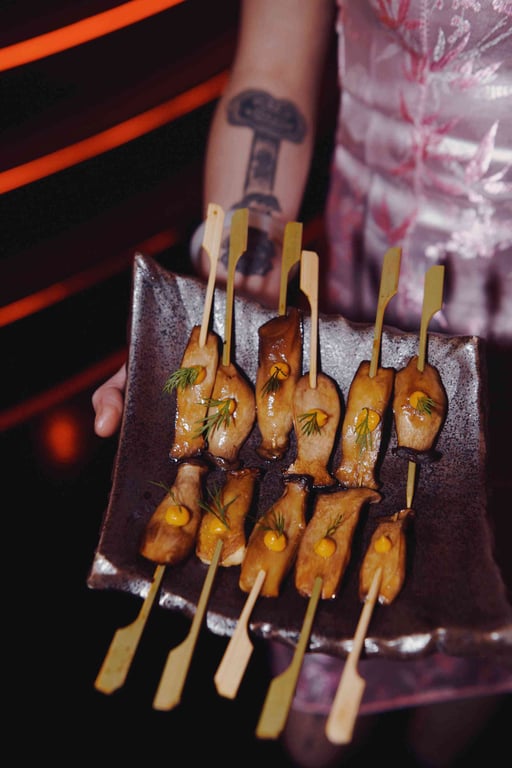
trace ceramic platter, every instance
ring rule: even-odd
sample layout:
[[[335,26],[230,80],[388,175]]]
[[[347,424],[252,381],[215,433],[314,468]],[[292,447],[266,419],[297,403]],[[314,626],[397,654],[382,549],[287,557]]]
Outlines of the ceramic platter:
[[[391,606],[376,605],[365,645],[372,655],[395,659],[416,658],[439,650],[451,654],[512,655],[512,612],[500,572],[493,557],[493,541],[488,516],[485,466],[486,390],[480,342],[476,337],[452,337],[431,333],[428,338],[427,360],[439,370],[448,398],[448,413],[436,446],[442,457],[437,462],[419,468],[414,506],[415,515],[407,533],[407,569],[403,590]],[[137,254],[134,259],[126,402],[110,494],[88,580],[91,589],[120,590],[145,598],[156,566],[137,552],[144,528],[165,492],[156,483],[172,484],[177,466],[168,458],[173,436],[175,397],[162,391],[165,380],[178,367],[192,327],[201,323],[205,291],[203,282],[167,272],[150,258]],[[379,475],[383,500],[362,510],[352,549],[352,557],[336,598],[319,601],[308,648],[346,657],[362,609],[358,596],[358,569],[377,520],[406,506],[407,462],[392,453],[397,439],[391,422],[386,438]],[[338,382],[344,411],[349,388],[360,361],[371,357],[374,326],[353,324],[338,316],[319,315],[319,369]],[[283,584],[279,598],[258,598],[249,623],[255,637],[279,639],[292,647],[298,640],[308,601],[296,592],[291,572]],[[161,607],[193,616],[208,568],[193,553],[184,563],[166,568],[159,597]],[[218,568],[207,608],[206,623],[213,634],[231,636],[247,597],[238,587],[240,566]],[[255,384],[259,327],[275,313],[234,296],[232,359]],[[292,439],[288,454],[275,465],[263,461],[255,451],[260,436],[256,425],[239,454],[244,466],[260,466],[261,475],[250,516],[252,522],[280,496],[283,489],[282,471],[292,462],[295,445]],[[418,336],[383,327],[381,365],[401,369],[418,350]],[[226,292],[215,290],[211,327],[223,338]],[[304,314],[304,362],[309,361],[309,316]],[[206,482],[220,484],[222,470],[212,467]]]

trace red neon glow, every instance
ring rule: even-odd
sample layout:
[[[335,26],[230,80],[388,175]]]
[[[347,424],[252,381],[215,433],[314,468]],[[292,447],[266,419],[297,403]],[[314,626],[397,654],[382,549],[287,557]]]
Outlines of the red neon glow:
[[[130,1],[111,9],[50,32],[7,46],[0,50],[0,71],[4,71],[63,51],[116,31],[182,3],[185,0],[130,0]]]
[[[14,406],[0,413],[0,433],[6,431],[26,422],[49,409],[56,407],[76,395],[91,387],[95,387],[108,378],[126,361],[126,350],[119,350],[107,358],[47,390]]]
[[[62,409],[52,413],[45,421],[41,436],[43,449],[48,460],[53,464],[74,464],[83,456],[82,442],[83,444],[82,426],[74,413]]]
[[[225,71],[160,105],[92,136],[43,156],[0,173],[0,195],[65,169],[122,145],[185,115],[218,97],[222,91],[227,79],[227,72]]]

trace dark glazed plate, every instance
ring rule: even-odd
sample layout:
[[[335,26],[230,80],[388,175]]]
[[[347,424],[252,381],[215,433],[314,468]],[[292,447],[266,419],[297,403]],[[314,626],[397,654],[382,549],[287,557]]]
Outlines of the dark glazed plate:
[[[474,337],[450,337],[431,333],[428,342],[428,361],[438,368],[448,396],[449,410],[437,444],[442,459],[419,469],[414,518],[408,533],[407,570],[403,590],[391,606],[375,606],[367,639],[369,654],[393,659],[418,658],[440,650],[453,655],[495,655],[512,660],[512,612],[502,577],[493,557],[493,540],[488,518],[485,466],[486,454],[485,372],[482,368],[482,342]],[[192,326],[201,323],[205,285],[193,278],[174,275],[139,254],[134,259],[132,309],[126,402],[110,496],[88,580],[90,588],[118,590],[145,597],[156,566],[137,553],[143,529],[164,493],[155,483],[172,484],[176,468],[167,456],[173,435],[175,399],[163,391],[163,383],[178,366]],[[310,649],[346,657],[362,609],[358,596],[358,568],[377,519],[405,507],[407,463],[393,454],[396,437],[391,423],[380,472],[382,502],[363,509],[355,537],[351,560],[336,599],[319,603],[310,640]],[[319,316],[320,369],[338,382],[344,408],[350,384],[361,359],[371,359],[374,326],[349,323],[339,316]],[[279,639],[292,647],[298,639],[308,602],[296,592],[290,573],[278,598],[258,598],[249,625],[256,637]],[[232,358],[254,384],[256,374],[258,327],[273,316],[273,312],[234,296]],[[193,616],[208,567],[192,554],[184,564],[166,568],[160,594],[160,606]],[[207,625],[214,634],[230,636],[248,596],[238,588],[239,566],[218,569],[207,609]],[[292,462],[294,446],[276,466],[261,461],[256,452],[259,434],[256,426],[240,453],[243,464],[262,467],[262,474],[251,517],[252,521],[282,493],[282,471]],[[385,327],[382,340],[382,365],[401,369],[417,351],[418,336]],[[214,296],[213,327],[223,338],[226,293],[218,288]],[[308,368],[310,318],[304,317],[304,371]],[[207,482],[219,482],[221,470],[212,468]]]

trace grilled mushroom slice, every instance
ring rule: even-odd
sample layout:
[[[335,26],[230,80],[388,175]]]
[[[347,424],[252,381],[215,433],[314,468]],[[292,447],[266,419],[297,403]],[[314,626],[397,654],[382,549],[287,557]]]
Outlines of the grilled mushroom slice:
[[[414,514],[412,509],[406,508],[394,514],[381,520],[376,527],[365,555],[360,569],[359,592],[360,600],[364,600],[370,588],[375,571],[378,567],[382,567],[382,574],[378,597],[379,603],[387,605],[394,601],[401,590],[405,579],[406,561],[406,539],[405,530],[410,518]]]
[[[200,455],[205,447],[204,435],[196,430],[206,413],[205,403],[210,397],[214,385],[219,357],[219,337],[213,332],[208,333],[203,347],[199,347],[200,326],[193,326],[181,362],[180,368],[173,373],[165,384],[165,390],[169,392],[176,391],[176,404],[174,440],[169,453],[171,460],[182,460]]]
[[[278,597],[283,580],[292,568],[301,537],[305,529],[306,509],[310,484],[309,480],[303,476],[290,476],[284,478],[285,486],[282,496],[258,519],[250,535],[244,559],[241,566],[239,585],[243,592],[250,592],[260,571],[265,571],[265,577],[260,594],[267,597]]]
[[[252,429],[256,418],[255,395],[251,384],[234,363],[222,364],[218,366],[213,390],[210,398],[207,402],[208,408],[206,415],[198,429],[207,441],[208,446],[207,451],[208,455],[216,465],[224,469],[236,469],[239,465],[239,452]]]
[[[410,359],[407,365],[396,373],[394,386],[393,409],[398,445],[393,451],[397,455],[417,463],[434,460],[439,457],[434,447],[436,439],[444,421],[447,409],[447,397],[438,369],[425,361],[423,372],[417,369],[417,355]]]
[[[321,372],[317,374],[317,386],[311,388],[309,374],[304,374],[297,383],[293,403],[293,423],[297,441],[297,456],[287,470],[287,474],[303,474],[311,476],[314,487],[327,487],[335,484],[335,479],[330,473],[328,468],[341,415],[341,403],[337,386],[332,378]]]
[[[241,564],[246,550],[245,521],[251,506],[256,482],[260,473],[259,468],[243,468],[235,470],[230,470],[225,473],[225,481],[223,487],[210,492],[208,500],[201,504],[204,510],[196,542],[196,554],[201,561],[209,564],[213,557],[218,540],[222,538],[223,544],[219,564],[226,567]]]
[[[183,462],[178,465],[175,481],[153,513],[145,529],[139,551],[146,558],[160,564],[175,564],[181,562],[193,551],[202,514],[200,502],[203,494],[203,479],[207,471],[207,465],[198,460],[187,462]]]
[[[302,372],[302,333],[301,312],[296,308],[290,307],[286,315],[279,315],[264,323],[259,329],[258,367],[256,381],[256,412],[261,438],[257,451],[262,458],[268,460],[280,459],[289,447],[289,436],[293,426],[292,403],[296,384]]]
[[[385,415],[391,400],[395,373],[393,368],[378,367],[374,377],[369,377],[370,361],[362,361],[352,381],[348,395],[346,411],[342,427],[341,460],[335,472],[335,476],[339,482],[348,487],[359,487],[363,486],[377,490],[381,486],[376,477],[376,466],[379,458]]]
[[[300,594],[310,598],[316,577],[322,578],[322,599],[335,598],[351,556],[353,538],[360,516],[361,510],[366,503],[375,503],[381,500],[380,492],[367,488],[353,488],[319,494],[315,502],[314,511],[301,540],[295,564],[295,585]]]

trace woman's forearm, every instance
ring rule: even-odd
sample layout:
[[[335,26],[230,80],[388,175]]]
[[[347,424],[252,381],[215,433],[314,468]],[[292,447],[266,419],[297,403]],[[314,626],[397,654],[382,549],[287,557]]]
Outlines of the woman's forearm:
[[[228,84],[217,106],[210,131],[206,157],[204,188],[205,213],[209,202],[219,203],[226,211],[241,207],[269,213],[277,229],[298,216],[309,172],[314,144],[319,88],[332,25],[332,5],[324,0],[245,0],[242,9],[239,43]],[[258,259],[245,261],[237,271],[235,284],[240,292],[258,299],[266,305],[277,301],[280,272],[280,258],[272,244],[265,250],[265,238],[252,237],[248,243],[258,248]],[[218,275],[221,283],[225,276],[225,259],[219,263]],[[198,269],[204,276],[208,266],[204,258]]]

